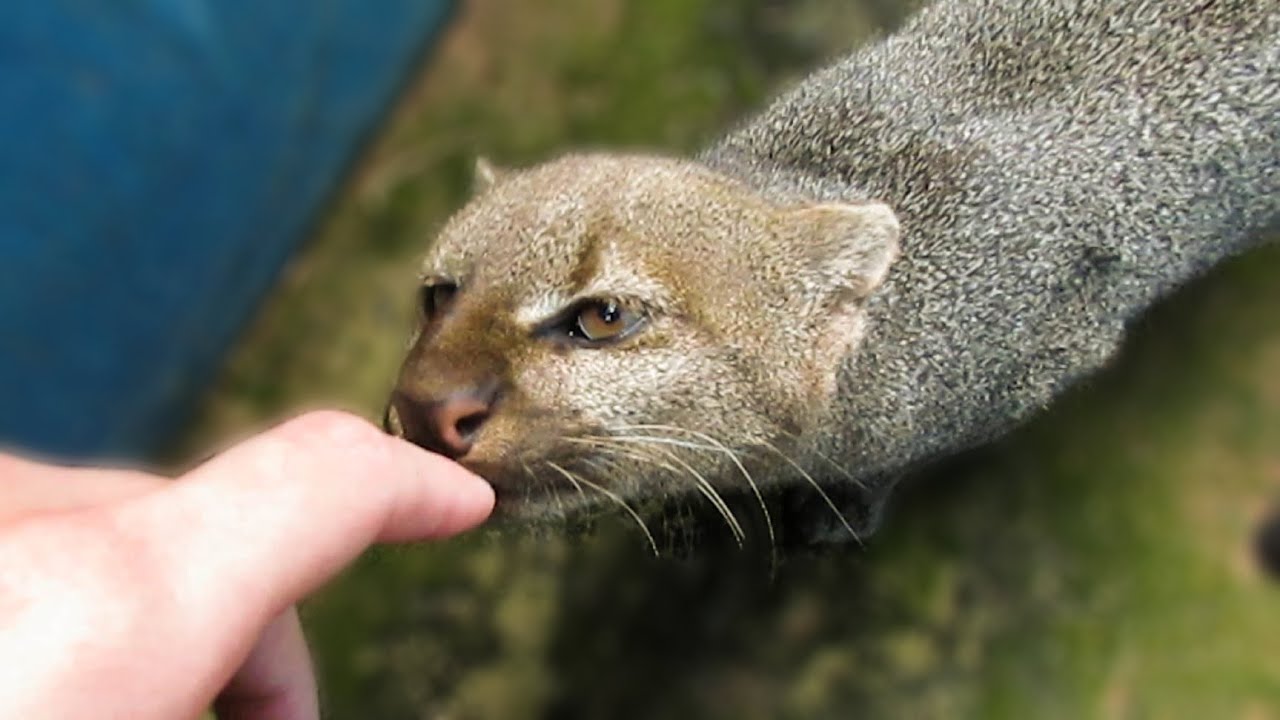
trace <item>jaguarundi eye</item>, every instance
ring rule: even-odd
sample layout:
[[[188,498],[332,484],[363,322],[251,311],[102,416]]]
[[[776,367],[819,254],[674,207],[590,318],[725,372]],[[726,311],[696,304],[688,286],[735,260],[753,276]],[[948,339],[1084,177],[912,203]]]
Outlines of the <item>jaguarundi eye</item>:
[[[456,294],[458,287],[454,284],[446,281],[442,281],[422,286],[420,290],[419,302],[422,319],[428,321],[433,319],[446,310]]]
[[[627,336],[638,327],[643,319],[642,315],[625,307],[616,301],[597,301],[588,302],[580,306],[567,328],[570,337],[592,343],[600,343],[619,340]]]

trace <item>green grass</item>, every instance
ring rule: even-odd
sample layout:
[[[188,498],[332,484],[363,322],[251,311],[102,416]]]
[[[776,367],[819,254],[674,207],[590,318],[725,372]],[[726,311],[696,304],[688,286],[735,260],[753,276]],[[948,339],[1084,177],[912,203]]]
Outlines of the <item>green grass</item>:
[[[1249,534],[1280,481],[1280,248],[1243,257],[1162,307],[1141,326],[1124,361],[1013,437],[942,467],[903,493],[883,531],[864,548],[787,561],[772,576],[759,554],[702,545],[689,558],[652,560],[637,532],[621,522],[606,522],[581,540],[554,532],[519,537],[482,535],[426,548],[376,550],[304,609],[333,717],[574,718],[901,718],[1275,718],[1280,707],[1280,591],[1257,575],[1247,551]],[[338,405],[375,418],[400,358],[417,259],[435,229],[467,196],[473,157],[481,152],[504,164],[527,164],[581,146],[641,146],[675,153],[694,148],[760,104],[775,90],[902,12],[892,3],[803,0],[561,0],[524,4],[486,0],[469,3],[450,35],[235,354],[187,439],[192,453],[286,413],[317,405]]]

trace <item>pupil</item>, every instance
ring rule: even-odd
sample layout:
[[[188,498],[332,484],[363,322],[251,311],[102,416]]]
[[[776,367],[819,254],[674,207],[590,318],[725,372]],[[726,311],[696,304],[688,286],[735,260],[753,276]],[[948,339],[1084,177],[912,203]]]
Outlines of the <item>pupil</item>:
[[[619,311],[616,304],[611,303],[609,304],[600,306],[598,315],[605,324],[614,324],[619,318]]]

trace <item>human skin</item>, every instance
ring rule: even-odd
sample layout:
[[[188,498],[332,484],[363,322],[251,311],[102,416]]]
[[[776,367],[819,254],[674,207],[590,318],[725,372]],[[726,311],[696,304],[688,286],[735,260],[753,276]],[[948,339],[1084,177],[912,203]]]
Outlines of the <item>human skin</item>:
[[[305,415],[253,437],[175,480],[137,471],[58,467],[0,454],[0,668],[0,717],[193,719],[212,706],[223,720],[318,718],[315,681],[294,604],[343,569],[370,545],[447,538],[481,523],[492,510],[494,498],[489,485],[452,462],[385,435],[353,415],[324,411]]]

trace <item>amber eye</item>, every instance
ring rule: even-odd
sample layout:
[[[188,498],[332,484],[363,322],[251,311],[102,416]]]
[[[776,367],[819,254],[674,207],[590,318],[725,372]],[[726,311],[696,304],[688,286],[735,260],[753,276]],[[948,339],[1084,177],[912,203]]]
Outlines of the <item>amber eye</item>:
[[[643,317],[640,313],[631,310],[614,301],[591,301],[581,306],[573,319],[567,331],[571,337],[594,343],[618,340],[630,334],[640,323]]]
[[[420,291],[420,296],[419,300],[421,313],[424,320],[430,321],[446,310],[456,294],[458,288],[455,284],[448,282],[439,282],[423,286]]]

